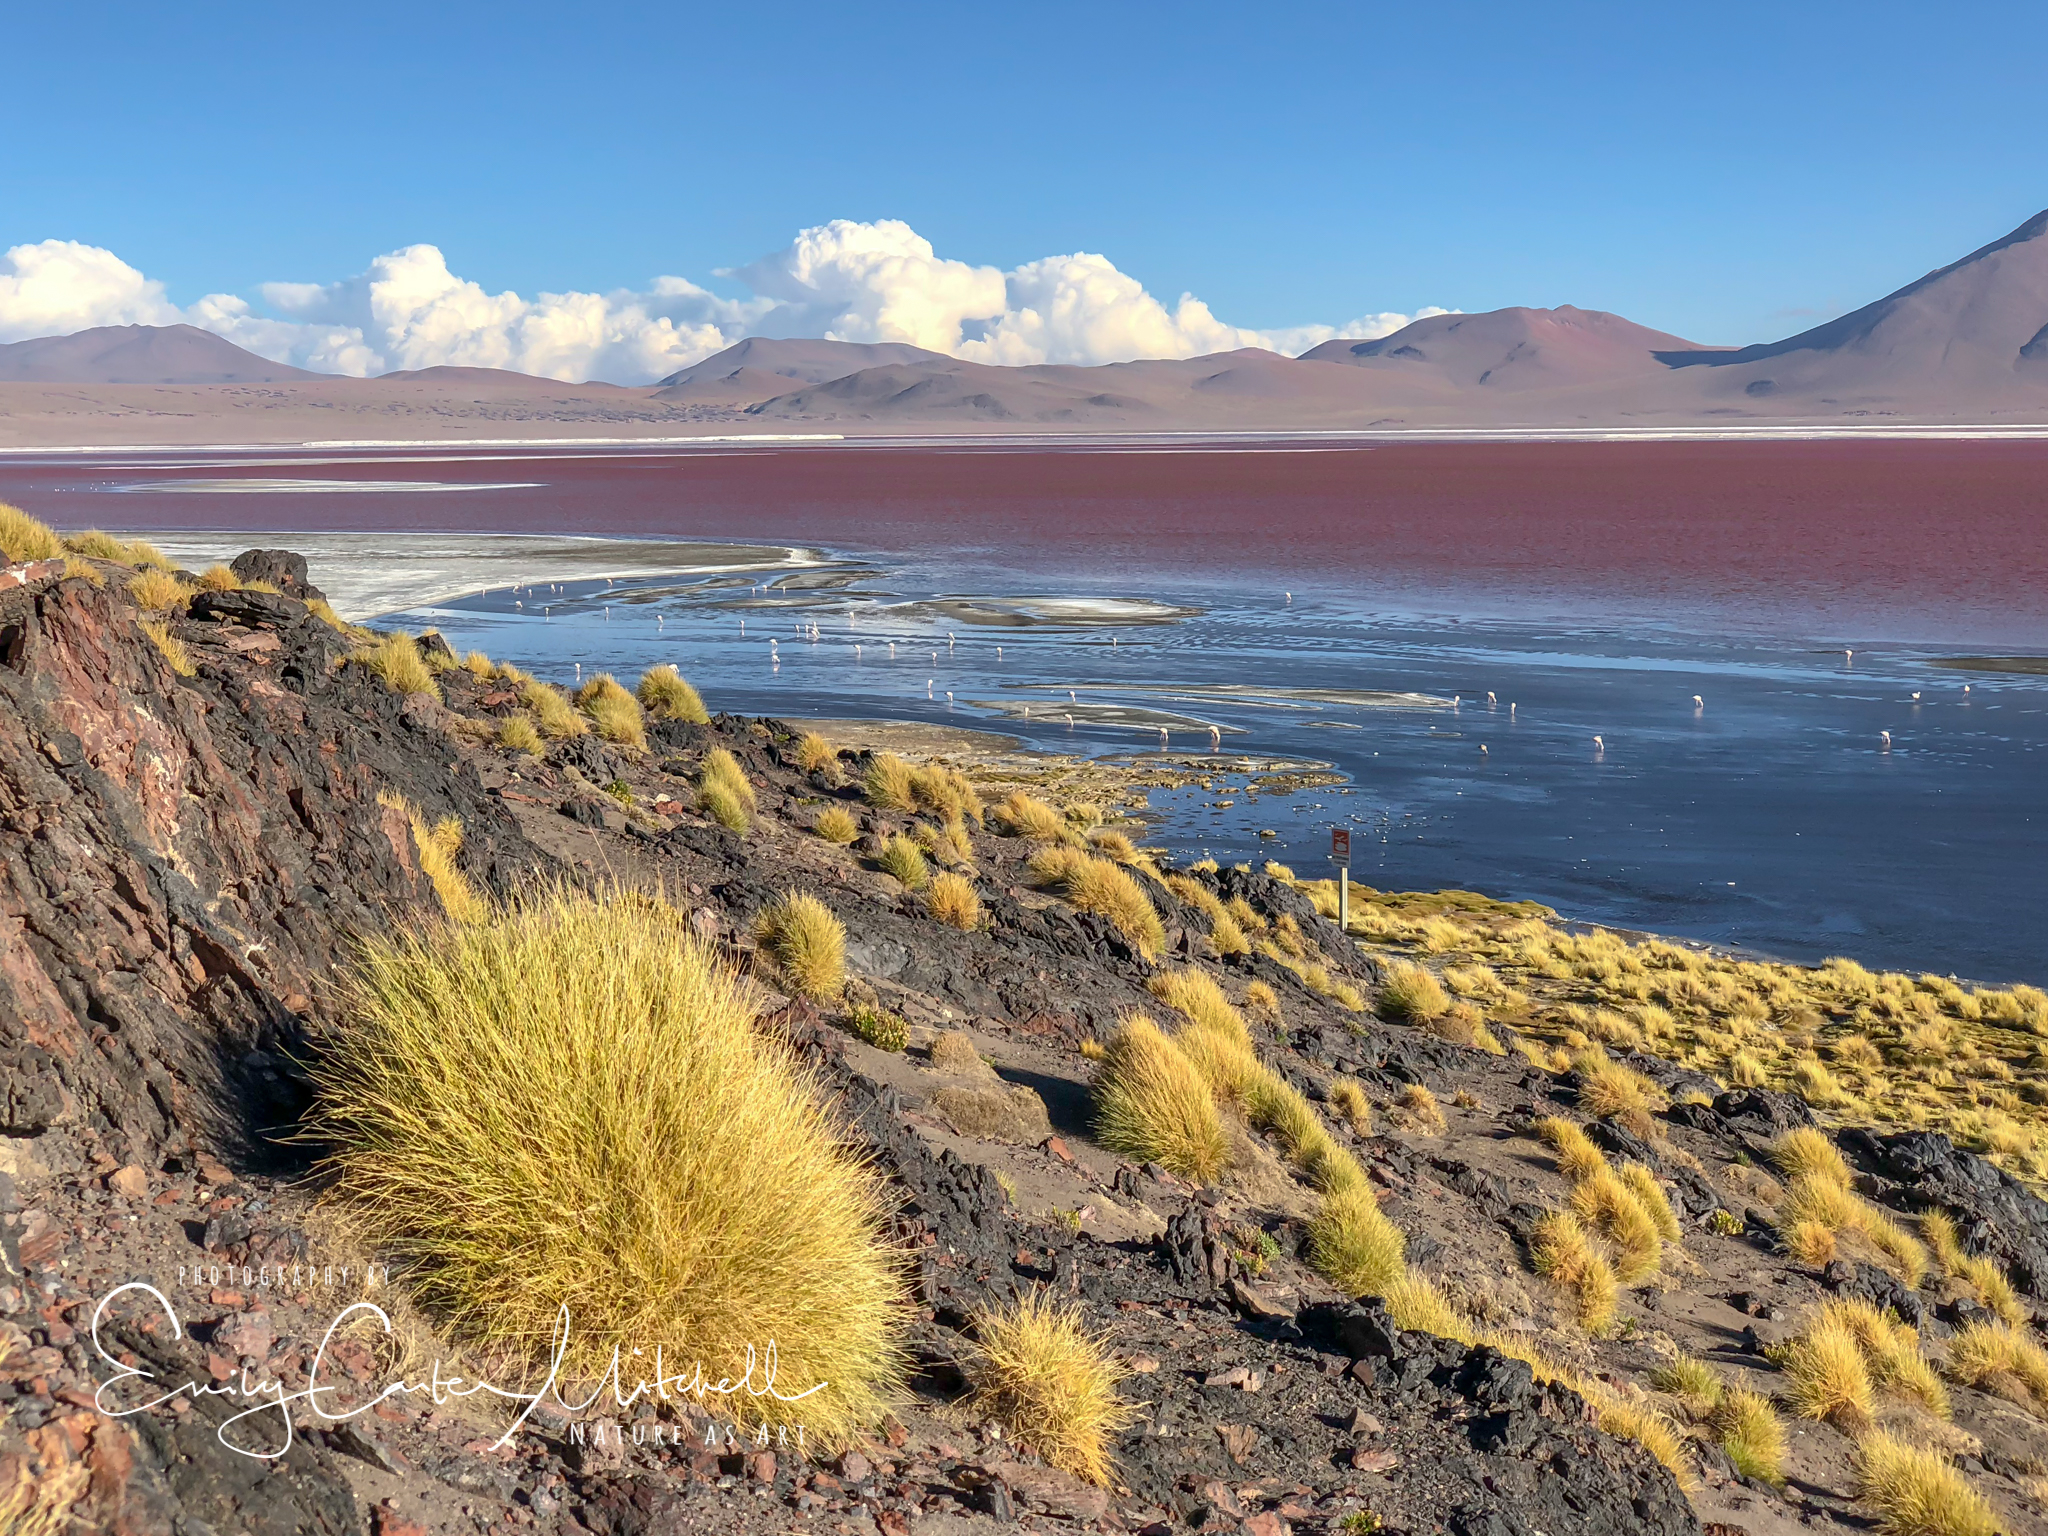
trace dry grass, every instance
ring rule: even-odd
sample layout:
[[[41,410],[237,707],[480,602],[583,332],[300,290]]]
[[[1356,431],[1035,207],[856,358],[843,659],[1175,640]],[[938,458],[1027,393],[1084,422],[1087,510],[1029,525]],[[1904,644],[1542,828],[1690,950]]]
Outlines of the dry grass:
[[[1222,1029],[1234,1037],[1248,1041],[1249,1037],[1243,1017],[1208,972],[1189,966],[1157,974],[1148,982],[1148,989],[1161,1003],[1193,1022]]]
[[[924,898],[928,910],[935,919],[948,926],[964,931],[971,931],[981,925],[983,910],[972,882],[957,873],[945,872],[932,877]]]
[[[1865,1436],[1856,1448],[1856,1498],[1877,1513],[1879,1529],[1888,1536],[1996,1536],[2003,1528],[1988,1504],[1938,1452],[1917,1447],[1889,1434],[1875,1433]]]
[[[1262,980],[1255,980],[1246,985],[1245,1005],[1271,1017],[1277,1017],[1280,1013],[1278,996],[1270,984]]]
[[[1693,1420],[1705,1420],[1720,1404],[1724,1395],[1723,1383],[1711,1365],[1692,1356],[1681,1353],[1671,1361],[1653,1370],[1649,1377],[1654,1388],[1673,1396]]]
[[[544,753],[545,744],[530,717],[522,714],[505,717],[499,724],[496,738],[499,746],[505,749],[536,755]]]
[[[930,880],[930,873],[923,850],[911,839],[901,834],[894,834],[884,842],[875,860],[879,869],[895,878],[908,890],[922,890]]]
[[[2048,1418],[2048,1353],[2027,1333],[2002,1322],[1970,1324],[1957,1332],[1948,1345],[1948,1374],[1958,1382],[1998,1394],[2028,1407],[2039,1417]]]
[[[1590,1115],[1603,1118],[1646,1112],[1661,1103],[1662,1095],[1652,1082],[1641,1074],[1609,1058],[1601,1048],[1594,1046],[1580,1052],[1574,1063],[1582,1077],[1580,1104]]]
[[[138,622],[140,628],[177,675],[187,677],[196,675],[196,666],[183,642],[171,634],[167,625],[159,619],[143,619]]]
[[[709,715],[696,689],[684,679],[672,664],[660,664],[644,671],[638,681],[635,692],[638,702],[650,717],[659,720],[674,720],[700,725],[709,723]]]
[[[381,635],[373,644],[353,654],[351,660],[373,672],[393,692],[407,695],[426,694],[437,700],[441,698],[438,682],[422,656],[414,638],[401,630]]]
[[[1538,1121],[1534,1127],[1538,1135],[1557,1157],[1560,1171],[1575,1183],[1608,1168],[1603,1154],[1579,1126],[1554,1115]]]
[[[1058,842],[1069,840],[1073,835],[1064,817],[1050,805],[1021,791],[1015,791],[993,808],[998,828],[1010,835],[1041,841]]]
[[[646,749],[645,719],[639,701],[608,673],[598,672],[584,682],[574,695],[574,702],[592,721],[600,738],[638,750]]]
[[[1572,1209],[1579,1221],[1608,1240],[1613,1250],[1612,1260],[1616,1279],[1625,1287],[1640,1284],[1659,1269],[1663,1244],[1656,1224],[1620,1177],[1610,1170],[1601,1170],[1576,1185],[1571,1196]]]
[[[830,843],[841,845],[851,844],[859,835],[858,823],[852,814],[843,807],[831,806],[820,812],[814,823],[814,829],[821,838]]]
[[[819,899],[806,893],[790,892],[764,909],[755,920],[756,938],[800,994],[817,1000],[838,997],[845,986],[845,930],[837,918]]]
[[[1876,1250],[1892,1272],[1914,1290],[1924,1282],[1930,1262],[1927,1249],[1892,1216],[1862,1198],[1828,1173],[1807,1173],[1793,1179],[1779,1208],[1780,1224],[1789,1230],[1802,1224],[1820,1225],[1835,1233],[1856,1232]]]
[[[912,767],[898,755],[887,752],[873,754],[863,782],[864,795],[868,803],[876,808],[904,812],[914,811],[917,805]]]
[[[1398,1227],[1379,1209],[1368,1188],[1362,1183],[1327,1194],[1309,1229],[1311,1264],[1319,1275],[1350,1296],[1380,1295],[1389,1297],[1404,1275],[1405,1238]]]
[[[1329,1101],[1333,1110],[1360,1136],[1369,1136],[1372,1132],[1371,1104],[1362,1085],[1352,1078],[1337,1078],[1329,1089]]]
[[[193,594],[192,590],[167,571],[155,567],[143,571],[127,583],[128,593],[139,609],[149,612],[183,611]]]
[[[1755,1392],[1740,1388],[1726,1391],[1711,1420],[1718,1441],[1734,1469],[1743,1476],[1757,1478],[1775,1487],[1784,1483],[1783,1462],[1786,1451],[1786,1438],[1783,1424],[1769,1399]]]
[[[975,1349],[970,1368],[974,1412],[996,1418],[1049,1464],[1098,1485],[1110,1481],[1108,1441],[1136,1412],[1114,1391],[1120,1376],[1102,1337],[1086,1331],[1077,1313],[1035,1289],[1008,1306],[980,1313],[974,1320]]]
[[[1441,1135],[1447,1130],[1447,1121],[1435,1096],[1424,1084],[1410,1083],[1405,1085],[1395,1101],[1408,1118],[1412,1128],[1422,1135]]]
[[[1051,847],[1033,856],[1029,866],[1042,882],[1054,888],[1076,909],[1102,914],[1134,949],[1147,960],[1157,955],[1165,940],[1163,923],[1135,877],[1114,863],[1068,847]]]
[[[208,567],[196,577],[198,587],[204,590],[218,592],[242,590],[243,583],[228,565],[217,563]]]
[[[1790,1131],[1771,1147],[1771,1159],[1789,1181],[1806,1176],[1822,1177],[1845,1187],[1850,1183],[1851,1173],[1839,1151],[1822,1131],[1808,1127]]]
[[[1942,1211],[1936,1210],[1922,1215],[1919,1234],[1937,1263],[1945,1273],[1964,1282],[1977,1292],[1979,1299],[2008,1323],[2018,1326],[2027,1321],[2027,1310],[2020,1302],[2008,1277],[1992,1258],[1967,1254],[1962,1248],[1952,1220]]]
[[[489,682],[497,675],[497,666],[487,654],[479,650],[471,650],[462,658],[461,667],[480,682]]]
[[[1207,1082],[1177,1044],[1140,1013],[1127,1016],[1106,1049],[1094,1087],[1098,1139],[1106,1149],[1142,1162],[1156,1162],[1175,1174],[1208,1183],[1229,1164],[1229,1143]]]
[[[1219,955],[1226,957],[1251,953],[1251,944],[1241,927],[1229,913],[1223,912],[1212,918],[1210,940]]]
[[[756,804],[755,792],[744,771],[728,749],[718,748],[706,753],[699,767],[697,793],[698,807],[730,830],[744,834],[751,827],[751,814]]]
[[[21,563],[60,558],[65,552],[63,541],[50,527],[10,504],[0,503],[0,549],[12,562]]]
[[[1383,970],[1379,998],[1382,1008],[1396,1017],[1415,1022],[1431,1020],[1448,1013],[1453,1001],[1436,977],[1424,967],[1412,962],[1390,961]]]
[[[76,1509],[89,1492],[93,1470],[82,1461],[64,1462],[37,1475],[25,1459],[13,1461],[11,1480],[5,1488],[0,1488],[0,1530],[11,1536],[66,1536],[88,1528]]]
[[[1785,1347],[1781,1364],[1787,1379],[1786,1406],[1797,1416],[1830,1422],[1852,1436],[1864,1433],[1874,1424],[1875,1393],[1864,1352],[1855,1334],[1838,1321],[1819,1321]]]
[[[825,773],[836,782],[839,776],[839,759],[837,749],[825,738],[814,733],[805,733],[799,740],[795,755],[799,768],[808,773]]]
[[[1626,1163],[1619,1170],[1620,1178],[1638,1204],[1650,1218],[1664,1242],[1679,1242],[1683,1233],[1677,1216],[1662,1185],[1649,1169],[1638,1163]]]
[[[1812,1268],[1823,1268],[1838,1256],[1838,1244],[1835,1230],[1815,1221],[1807,1220],[1792,1223],[1783,1235],[1788,1252],[1801,1263]]]
[[[1138,850],[1126,835],[1110,829],[1097,828],[1088,835],[1087,842],[1091,849],[1099,855],[1121,863],[1130,863],[1138,858]]]
[[[774,1340],[782,1394],[825,1385],[796,1403],[738,1392],[717,1402],[741,1420],[799,1422],[819,1441],[844,1444],[878,1421],[900,1384],[907,1297],[901,1263],[880,1234],[886,1201],[876,1177],[841,1147],[816,1083],[787,1048],[754,1028],[755,998],[666,904],[635,895],[594,897],[557,888],[473,924],[439,925],[369,942],[342,996],[350,1027],[335,1031],[322,1058],[320,1132],[335,1145],[336,1194],[368,1241],[400,1260],[417,1297],[464,1342],[545,1359],[561,1304],[573,1317],[563,1375],[568,1383],[596,1381],[621,1340],[714,1380],[743,1374],[746,1353]]]
[[[561,690],[531,677],[522,677],[519,681],[521,703],[532,715],[541,734],[551,740],[575,739],[586,734],[590,726],[584,716],[575,709]]]
[[[1538,1222],[1531,1246],[1536,1273],[1573,1293],[1579,1325],[1590,1333],[1602,1333],[1612,1322],[1616,1301],[1616,1282],[1613,1268],[1577,1218],[1569,1212],[1554,1212]]]

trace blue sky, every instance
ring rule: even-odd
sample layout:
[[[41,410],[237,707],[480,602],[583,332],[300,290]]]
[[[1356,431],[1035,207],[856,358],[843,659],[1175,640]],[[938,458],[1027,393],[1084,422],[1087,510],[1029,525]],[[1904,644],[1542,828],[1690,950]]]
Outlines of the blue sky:
[[[209,292],[255,295],[263,282],[333,283],[393,249],[428,241],[485,291],[610,290],[677,273],[729,297],[746,291],[711,274],[788,247],[796,230],[831,220],[903,220],[947,259],[1006,270],[1054,253],[1097,251],[1169,304],[1187,290],[1236,327],[1282,327],[1382,311],[1577,302],[1717,344],[1771,339],[1865,301],[2004,232],[2048,203],[2040,60],[2048,48],[2048,7],[2037,4],[1351,5],[780,6],[712,9],[676,5],[369,5],[316,10],[232,5],[45,8],[9,19],[8,147],[0,167],[0,248],[54,238],[107,248],[185,305]]]

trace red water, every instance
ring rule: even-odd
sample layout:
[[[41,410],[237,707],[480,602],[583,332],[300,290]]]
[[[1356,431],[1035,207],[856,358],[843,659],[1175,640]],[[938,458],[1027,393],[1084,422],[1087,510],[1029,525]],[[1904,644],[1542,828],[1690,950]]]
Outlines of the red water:
[[[417,528],[722,536],[818,543],[891,557],[952,556],[967,566],[1096,581],[1106,590],[1218,583],[1339,585],[1364,601],[1469,612],[1545,612],[1997,647],[2048,650],[2048,442],[1459,443],[1188,451],[847,445],[734,450],[528,451],[520,454],[304,456],[304,462],[149,464],[0,464],[0,495],[62,523],[215,528]],[[426,496],[96,495],[87,486],[181,475],[547,482],[541,489]]]

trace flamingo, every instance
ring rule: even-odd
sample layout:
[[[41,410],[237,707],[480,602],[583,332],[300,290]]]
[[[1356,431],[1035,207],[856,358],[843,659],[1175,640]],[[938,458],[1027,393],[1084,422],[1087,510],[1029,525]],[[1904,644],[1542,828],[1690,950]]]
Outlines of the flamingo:
[[[1480,744],[1479,751],[1483,754],[1488,754],[1488,747],[1484,744]]]
[[[1911,697],[1913,701],[1918,702],[1921,698],[1921,692],[1917,690],[1912,692]]]
[[[1217,750],[1220,746],[1221,734],[1219,728],[1211,725],[1209,729],[1212,751]]]
[[[997,656],[999,661],[1003,658],[1003,648],[999,646],[996,648],[997,652]]]
[[[1696,694],[1692,697],[1692,701],[1697,709],[1703,708],[1703,700],[1702,696]]]
[[[1888,729],[1880,732],[1884,749],[1888,751],[1891,745],[1892,739],[1891,734]]]
[[[1492,691],[1488,691],[1486,696],[1487,700],[1490,705],[1497,703],[1496,694]]]
[[[1604,752],[1604,741],[1602,736],[1596,734],[1592,739],[1596,747],[1599,751]]]

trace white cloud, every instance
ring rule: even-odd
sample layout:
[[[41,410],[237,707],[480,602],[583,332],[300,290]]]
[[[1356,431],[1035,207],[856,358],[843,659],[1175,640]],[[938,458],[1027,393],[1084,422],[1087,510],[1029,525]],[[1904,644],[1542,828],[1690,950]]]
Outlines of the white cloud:
[[[1010,365],[1180,358],[1251,346],[1294,354],[1336,336],[1371,338],[1395,331],[1414,317],[1388,312],[1350,322],[1259,331],[1227,324],[1187,293],[1170,309],[1102,255],[1079,253],[1036,260],[1007,272],[943,257],[902,221],[835,221],[801,231],[788,248],[718,275],[747,286],[752,297],[728,300],[680,277],[657,277],[645,292],[494,293],[451,272],[440,249],[423,243],[378,256],[361,274],[332,283],[272,282],[261,287],[262,310],[239,295],[212,293],[182,311],[167,301],[161,286],[104,249],[56,240],[14,247],[0,263],[0,340],[64,333],[98,325],[191,322],[261,355],[318,371],[361,376],[441,365],[501,368],[561,379],[645,383],[701,360],[748,334],[815,337],[854,342],[902,342],[980,362]]]
[[[162,284],[150,280],[109,251],[75,242],[52,239],[35,244],[16,245],[0,257],[0,343],[69,333],[94,326],[135,324],[170,325],[182,318],[165,297]]]

